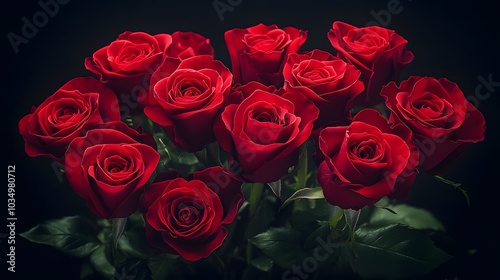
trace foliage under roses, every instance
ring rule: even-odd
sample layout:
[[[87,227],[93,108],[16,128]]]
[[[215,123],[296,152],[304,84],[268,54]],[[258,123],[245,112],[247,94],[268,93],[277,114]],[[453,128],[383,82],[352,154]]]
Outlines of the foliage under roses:
[[[144,32],[125,32],[85,60],[84,66],[98,78],[78,77],[64,85],[18,122],[28,156],[45,156],[62,164],[69,183],[99,220],[91,221],[77,216],[48,221],[21,235],[32,241],[50,245],[70,255],[87,259],[93,270],[108,278],[117,273],[131,273],[139,279],[162,279],[175,274],[191,275],[185,271],[198,271],[206,276],[242,278],[271,277],[294,279],[294,275],[301,277],[360,276],[370,278],[401,278],[429,273],[450,258],[423,229],[435,234],[445,228],[426,210],[399,203],[407,198],[419,171],[437,175],[471,145],[484,139],[485,121],[481,113],[468,102],[457,84],[442,78],[411,76],[397,85],[402,68],[413,60],[413,54],[405,48],[408,41],[392,30],[379,27],[358,28],[342,22],[335,22],[327,35],[337,56],[323,49],[299,52],[308,32],[292,27],[259,24],[253,27],[228,30],[224,35],[231,61],[232,71],[216,58],[209,39],[192,32],[150,35]],[[123,94],[133,97],[132,103],[123,103]],[[314,256],[314,269],[305,261]]]

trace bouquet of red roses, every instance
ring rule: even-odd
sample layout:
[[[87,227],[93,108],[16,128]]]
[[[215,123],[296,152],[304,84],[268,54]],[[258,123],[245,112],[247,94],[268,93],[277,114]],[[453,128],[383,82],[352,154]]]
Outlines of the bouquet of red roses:
[[[96,217],[68,216],[46,221],[21,235],[29,240],[49,245],[69,255],[83,259],[82,280],[97,274],[109,279],[164,279],[172,277],[213,276],[229,279],[269,278],[302,279],[321,277],[403,278],[426,275],[453,257],[434,243],[433,233],[443,233],[444,227],[430,212],[404,203],[419,173],[427,173],[458,188],[460,186],[443,178],[439,175],[473,144],[485,139],[485,118],[467,99],[457,84],[444,78],[413,76],[399,82],[402,69],[414,59],[405,39],[393,30],[377,26],[357,27],[336,20],[327,35],[336,55],[327,50],[299,50],[307,38],[307,31],[294,28],[260,24],[248,28],[227,30],[224,35],[231,62],[230,69],[218,60],[208,38],[193,32],[153,35],[143,32],[126,32],[85,59],[84,66],[92,75],[71,79],[19,121],[19,131],[25,142],[25,152],[32,157],[50,157],[67,179],[75,194],[81,198]]]

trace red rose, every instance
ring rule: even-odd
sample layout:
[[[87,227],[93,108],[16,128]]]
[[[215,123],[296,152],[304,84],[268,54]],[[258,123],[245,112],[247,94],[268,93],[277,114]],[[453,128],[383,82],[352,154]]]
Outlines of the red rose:
[[[188,261],[194,261],[207,257],[216,249],[221,246],[228,234],[227,225],[233,222],[244,199],[241,189],[242,182],[232,177],[229,172],[219,167],[213,167],[193,173],[189,178],[175,178],[154,183],[148,186],[141,200],[141,210],[144,214],[147,241],[153,246],[172,254],[178,254]]]
[[[383,101],[380,92],[381,88],[389,82],[398,79],[403,68],[413,60],[413,53],[405,48],[407,41],[393,30],[388,29],[376,26],[371,26],[359,28],[339,21],[333,22],[333,28],[328,32],[328,37],[332,45],[338,52],[338,56],[356,66],[361,72],[361,79],[365,86],[365,92],[361,95],[357,101],[362,105],[368,107],[372,106]]]
[[[415,167],[418,163],[418,149],[411,141],[411,132],[404,125],[389,126],[386,119],[373,109],[364,109],[354,116],[353,121],[349,126],[329,127],[322,130],[319,137],[319,147],[324,159],[318,166],[317,179],[323,190],[324,196],[329,203],[345,209],[349,208],[357,210],[367,205],[372,205],[386,195],[398,198],[406,196],[416,176]]]
[[[138,209],[139,199],[145,185],[155,170],[160,157],[156,150],[156,145],[151,135],[147,134],[142,134],[130,128],[124,122],[111,122],[104,124],[98,125],[87,132],[86,136],[76,138],[72,141],[65,155],[65,174],[70,184],[78,195],[84,199],[92,212],[98,217],[107,219],[127,217]]]
[[[140,108],[137,100],[141,93],[148,90],[149,86],[149,80],[151,75],[163,61],[166,57],[166,52],[172,42],[172,35],[164,34],[152,35],[142,32],[133,32],[127,31],[119,35],[117,39],[108,45],[96,51],[92,56],[85,59],[85,65],[86,69],[99,76],[100,80],[120,94],[121,108],[125,116],[131,112],[135,112]]]
[[[324,51],[318,49],[301,54],[293,53],[289,55],[283,70],[285,81],[285,89],[290,90],[299,91],[315,104],[321,110],[318,119],[315,124],[316,129],[330,122],[338,123],[347,119],[349,112],[352,107],[351,101],[363,91],[364,87],[362,82],[358,80],[360,72],[356,67]]]
[[[174,57],[182,59],[198,55],[207,55],[214,56],[214,50],[210,43],[210,39],[206,38],[199,34],[192,32],[185,32],[177,31],[172,34],[172,43],[169,48],[167,54],[170,57]]]
[[[288,54],[297,52],[307,37],[307,32],[293,27],[286,27],[282,29],[273,24],[269,26],[262,24],[244,29],[237,28],[226,31],[224,36],[231,60],[235,83],[240,84],[245,84],[251,81],[257,81],[267,85],[273,85],[279,88],[283,86],[283,79],[282,70]]]
[[[386,100],[386,105],[391,111],[391,121],[400,122],[408,126],[413,132],[415,141],[421,150],[421,163],[418,169],[436,174],[440,173],[462,154],[470,145],[483,140],[485,132],[485,118],[471,103],[467,101],[463,93],[456,84],[444,78],[438,79],[430,77],[422,77],[412,76],[398,86],[393,82],[384,87],[381,93]]]
[[[243,85],[236,85],[231,89],[230,93],[226,99],[226,105],[233,104],[238,104],[240,103],[249,96],[256,90],[262,90],[268,92],[282,94],[286,91],[279,89],[278,91],[275,86],[267,86],[259,82],[253,81]]]
[[[149,104],[144,110],[145,114],[154,122],[162,126],[167,135],[175,145],[188,152],[194,152],[202,149],[208,144],[215,141],[213,130],[213,124],[221,109],[225,98],[230,92],[232,81],[232,74],[222,63],[207,55],[200,55],[183,60],[177,59],[167,59],[163,65],[154,73],[151,79],[151,90],[148,99]]]
[[[20,120],[18,125],[19,131],[23,138],[25,143],[25,150],[28,155],[32,157],[41,156],[47,156],[61,163],[63,162],[65,152],[67,147],[73,139],[84,134],[88,128],[94,124],[101,123],[105,121],[109,121],[120,120],[120,115],[118,107],[118,101],[113,91],[98,81],[93,78],[87,77],[79,77],[69,81],[41,103],[37,108]]]
[[[230,154],[230,165],[233,172],[247,180],[255,182],[273,182],[281,178],[287,171],[289,167],[296,163],[298,156],[298,148],[307,140],[310,135],[319,111],[312,103],[300,94],[277,92],[267,92],[258,88],[239,104],[227,105],[216,123],[214,129],[217,139],[222,148]]]

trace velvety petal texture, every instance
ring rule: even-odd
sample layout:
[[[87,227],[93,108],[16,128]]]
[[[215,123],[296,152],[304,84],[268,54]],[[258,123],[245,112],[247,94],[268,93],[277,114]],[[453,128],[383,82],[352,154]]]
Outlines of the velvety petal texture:
[[[157,152],[154,140],[150,134],[143,134],[128,127],[122,122],[111,122],[105,124],[97,125],[87,132],[85,136],[76,138],[72,141],[65,154],[65,174],[74,191],[87,202],[88,207],[98,217],[107,219],[127,217],[138,209],[139,199],[146,184],[156,169],[160,157]]]
[[[307,31],[302,30],[292,27],[279,28],[277,25],[266,25],[262,23],[248,28],[237,28],[226,31],[224,36],[230,56],[235,83],[240,84],[245,84],[251,81],[257,81],[267,85],[272,85],[279,87],[283,87],[283,78],[282,71],[286,60],[289,54],[297,52],[305,41],[307,37]]]
[[[421,151],[421,157],[419,169],[425,171],[436,174],[441,173],[452,163],[472,144],[483,141],[486,127],[484,116],[467,100],[457,84],[444,78],[438,79],[431,77],[410,76],[407,80],[402,81],[399,86],[393,82],[384,87],[381,93],[385,98],[387,107],[391,110],[391,121],[408,126],[413,132],[415,141]]]
[[[119,98],[121,111],[123,115],[142,113],[141,100],[140,100],[149,89],[149,80],[151,75],[162,63],[167,56],[167,51],[172,43],[172,36],[168,34],[161,34],[153,35],[143,32],[135,32],[127,31],[120,34],[116,40],[94,52],[92,56],[85,58],[84,64],[86,69],[98,76],[100,80],[114,90],[117,94]]]
[[[222,108],[225,99],[231,90],[233,74],[219,61],[215,60],[210,55],[199,55],[182,60],[170,58],[154,73],[151,79],[151,87],[148,98],[148,105],[144,110],[145,114],[154,122],[162,126],[166,134],[175,145],[188,152],[193,152],[201,150],[208,144],[215,141],[213,125]]]
[[[296,91],[301,93],[314,103],[320,110],[320,114],[315,124],[315,129],[330,123],[341,123],[350,118],[349,113],[353,106],[353,101],[356,96],[360,94],[364,89],[363,83],[359,80],[361,72],[355,66],[340,59],[327,52],[316,49],[312,51],[299,54],[295,53],[291,53],[288,57],[283,71],[285,82],[285,89],[289,91]]]
[[[194,173],[186,178],[182,178],[171,173],[167,175],[165,180],[157,181],[149,186],[141,199],[141,208],[146,224],[146,238],[151,245],[170,253],[179,255],[189,261],[195,261],[207,257],[216,249],[221,246],[228,234],[227,226],[233,222],[244,199],[241,189],[242,182],[234,177],[230,172],[220,167],[211,167]]]
[[[287,171],[289,167],[295,164],[298,158],[298,149],[309,137],[319,112],[316,106],[301,94],[285,92],[284,90],[269,92],[258,88],[240,103],[227,105],[213,127],[218,141],[223,149],[230,154],[230,164],[237,175],[248,181],[259,182],[273,182],[281,178]]]
[[[330,203],[345,209],[349,208],[357,210],[367,205],[372,205],[383,197],[388,196],[395,198],[401,198],[406,197],[417,173],[416,167],[420,153],[411,139],[411,131],[403,125],[390,125],[386,119],[373,109],[364,109],[355,115],[351,124],[347,126],[326,127],[320,132],[318,146],[323,157],[318,165],[317,178],[323,190],[326,200]]]
[[[165,34],[151,35],[144,32],[134,32],[126,31],[119,35],[117,39],[106,46],[96,51],[92,56],[85,59],[85,66],[87,69],[100,77],[101,81],[111,84],[123,89],[131,86],[119,85],[121,83],[128,83],[134,77],[141,77],[148,73],[150,74],[160,65],[164,58],[166,51],[173,41],[171,35]]]
[[[209,39],[199,34],[194,32],[189,32],[177,31],[172,34],[172,43],[168,49],[167,53],[168,57],[173,57],[183,59],[198,55],[207,55],[214,56],[214,49],[211,45]]]
[[[120,115],[117,98],[114,92],[102,83],[95,79],[90,77],[78,77],[69,81],[45,100],[29,114],[23,117],[18,124],[19,131],[23,138],[25,143],[25,151],[30,157],[45,156],[55,160],[60,163],[64,163],[64,154],[68,146],[73,139],[84,134],[92,125],[109,121],[120,121]]]
[[[268,92],[274,93],[278,95],[282,95],[286,92],[282,89],[278,89],[273,86],[268,86],[256,81],[253,81],[242,85],[238,84],[234,84],[228,96],[225,101],[225,105],[234,104],[238,104],[240,103],[249,96],[256,90],[262,90]]]
[[[406,49],[407,40],[393,30],[378,26],[356,27],[341,21],[335,21],[331,29],[328,33],[328,38],[333,47],[337,50],[338,56],[346,61],[351,63],[361,71],[360,79],[363,83],[365,87],[364,92],[356,100],[357,105],[369,107],[384,101],[380,93],[381,88],[388,83],[398,79],[403,68],[413,60],[414,56],[412,52]]]

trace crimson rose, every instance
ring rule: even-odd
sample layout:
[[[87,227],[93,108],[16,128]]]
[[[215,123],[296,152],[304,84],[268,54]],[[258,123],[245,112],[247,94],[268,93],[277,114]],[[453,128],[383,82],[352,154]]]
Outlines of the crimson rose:
[[[96,79],[88,77],[78,77],[69,81],[41,103],[38,107],[33,109],[32,113],[25,116],[20,120],[18,125],[19,131],[25,142],[25,150],[28,155],[32,157],[41,156],[47,156],[61,163],[64,161],[64,154],[67,147],[73,139],[84,134],[88,128],[94,124],[101,123],[105,121],[120,121],[120,116],[118,105],[118,101],[114,92]]]
[[[107,219],[127,217],[138,209],[139,199],[145,185],[157,167],[160,157],[156,150],[156,144],[151,134],[143,134],[128,127],[124,122],[110,122],[103,124],[97,125],[87,132],[85,136],[76,138],[72,141],[65,154],[65,174],[70,184],[78,195],[84,199],[92,212],[98,217]]]
[[[188,178],[173,178],[160,181],[149,185],[141,199],[141,204],[140,208],[143,213],[146,227],[146,239],[151,245],[169,253],[178,254],[187,260],[194,261],[207,257],[216,249],[221,246],[228,234],[227,225],[233,222],[244,199],[241,189],[242,182],[236,179],[226,170],[219,167],[211,167],[194,173]]]
[[[345,209],[349,208],[357,210],[367,205],[372,205],[383,197],[401,198],[407,196],[409,189],[417,174],[415,168],[418,163],[418,149],[411,140],[411,131],[403,125],[390,126],[385,118],[380,115],[375,109],[364,109],[354,116],[352,123],[348,126],[328,127],[322,130],[319,137],[319,148],[324,160],[319,164],[317,172],[317,179],[322,188],[326,200],[331,204]]]
[[[225,101],[225,105],[234,104],[238,104],[242,102],[246,98],[250,96],[254,91],[258,90],[262,90],[268,92],[275,93],[279,95],[284,93],[284,90],[278,90],[273,86],[267,86],[259,82],[253,81],[246,84],[233,86],[228,96]]]
[[[273,85],[279,88],[283,86],[283,78],[282,71],[288,54],[297,52],[307,37],[307,32],[293,27],[286,27],[282,29],[273,24],[268,26],[263,24],[258,25],[244,29],[238,28],[232,29],[225,32],[224,36],[230,56],[234,78],[236,84],[245,84],[251,81],[257,81],[267,85]]]
[[[291,165],[295,164],[298,158],[298,149],[309,137],[319,112],[313,103],[300,94],[283,92],[284,90],[268,92],[262,89],[257,89],[240,103],[227,105],[216,123],[214,129],[217,139],[222,148],[230,154],[230,166],[235,173],[247,180],[255,182],[274,182],[283,176]]]
[[[86,69],[99,76],[100,80],[120,94],[121,109],[126,115],[139,109],[138,97],[149,88],[149,80],[151,75],[163,61],[166,57],[168,49],[173,41],[171,35],[165,34],[150,35],[144,32],[134,32],[126,31],[119,35],[116,40],[96,51],[91,57],[87,57],[84,64]]]
[[[199,55],[209,55],[214,56],[214,50],[210,43],[210,39],[206,38],[199,34],[192,32],[187,32],[177,31],[172,34],[172,43],[169,48],[167,53],[168,57],[173,57],[183,59],[194,56]]]
[[[413,131],[415,140],[421,151],[421,162],[419,169],[437,174],[442,172],[447,167],[472,144],[483,140],[485,132],[485,118],[465,97],[458,85],[444,78],[438,79],[427,77],[412,76],[398,86],[393,82],[384,87],[381,93],[385,98],[387,107],[391,110],[391,121],[402,123],[406,125]]]
[[[361,72],[361,81],[363,81],[365,88],[365,92],[358,97],[357,103],[363,106],[369,107],[374,105],[383,101],[380,92],[381,88],[389,82],[398,79],[403,68],[412,61],[414,56],[412,52],[405,49],[407,41],[393,30],[376,26],[371,26],[359,28],[340,21],[333,22],[333,27],[328,33],[328,37],[332,45],[338,52],[338,56],[356,66]]]
[[[153,75],[151,79],[151,90],[148,97],[148,105],[144,110],[145,114],[154,122],[162,126],[166,134],[175,145],[188,152],[199,151],[215,140],[213,129],[213,124],[221,109],[225,98],[230,92],[232,81],[232,74],[220,61],[214,60],[210,55],[199,55],[182,60],[169,58]]]
[[[320,109],[320,113],[314,127],[318,128],[329,123],[334,122],[338,123],[346,120],[349,115],[349,110],[352,109],[352,100],[363,91],[364,87],[362,82],[357,79],[360,77],[360,71],[354,66],[324,51],[316,49],[312,51],[300,54],[292,53],[289,55],[283,70],[285,81],[285,89],[291,91],[291,90],[300,92],[310,100]]]

